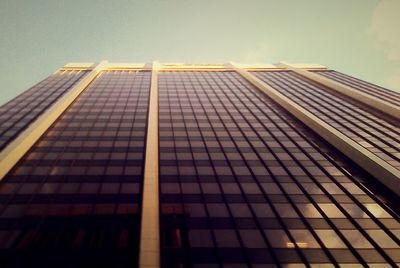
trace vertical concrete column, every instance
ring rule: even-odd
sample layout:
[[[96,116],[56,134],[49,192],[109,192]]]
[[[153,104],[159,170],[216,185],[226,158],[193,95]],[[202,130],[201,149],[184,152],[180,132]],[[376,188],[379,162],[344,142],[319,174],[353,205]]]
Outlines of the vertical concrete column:
[[[379,181],[399,196],[400,196],[400,172],[395,168],[372,153],[348,137],[299,105],[275,89],[247,71],[238,67],[235,64],[231,63],[226,66],[234,70],[248,81],[290,113],[295,117],[317,133],[324,139],[339,150],[372,175]]]
[[[141,228],[140,239],[139,267],[153,268],[160,267],[160,228],[159,223],[160,219],[159,202],[159,176],[158,141],[158,63],[153,63],[150,93],[148,123],[146,147],[146,154],[144,172],[143,197],[142,202]]]
[[[26,129],[3,150],[0,154],[0,179],[1,181],[4,177],[25,154],[39,139],[45,132],[88,86],[97,76],[103,69],[107,62],[108,61],[102,61],[87,75],[63,96],[59,99],[47,110],[41,115]]]
[[[342,94],[355,100],[371,107],[381,112],[385,113],[398,119],[400,119],[400,108],[392,104],[380,99],[365,93],[343,84],[320,75],[301,68],[298,68],[295,66],[285,62],[281,62],[278,66],[285,68],[298,74],[309,79],[319,83]]]

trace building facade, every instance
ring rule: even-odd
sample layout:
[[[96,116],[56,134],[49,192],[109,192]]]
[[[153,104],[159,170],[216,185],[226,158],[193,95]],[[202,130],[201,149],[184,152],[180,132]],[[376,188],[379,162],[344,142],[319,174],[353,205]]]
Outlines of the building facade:
[[[399,220],[400,166],[400,93],[385,89],[315,64],[242,65],[233,63],[221,65],[154,64],[123,64],[103,62],[97,64],[67,64],[55,73],[0,108],[0,267],[227,267],[397,267],[400,263],[400,224]]]

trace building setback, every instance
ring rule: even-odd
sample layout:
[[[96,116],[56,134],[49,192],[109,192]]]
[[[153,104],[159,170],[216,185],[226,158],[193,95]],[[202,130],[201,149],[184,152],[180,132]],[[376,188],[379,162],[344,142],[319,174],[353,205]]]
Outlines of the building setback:
[[[104,62],[97,64],[69,64],[0,108],[0,267],[193,267],[197,268],[286,267],[392,267],[400,265],[400,224],[399,220],[400,166],[400,93],[385,89],[315,64],[244,65],[232,63],[222,65],[154,64],[121,64]]]

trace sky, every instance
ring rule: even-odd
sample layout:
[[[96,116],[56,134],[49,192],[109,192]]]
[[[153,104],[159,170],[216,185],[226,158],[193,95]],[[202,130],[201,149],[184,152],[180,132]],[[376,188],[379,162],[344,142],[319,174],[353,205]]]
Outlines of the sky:
[[[210,0],[195,1],[191,0],[116,0],[112,1],[94,0],[0,0],[0,105],[9,100],[43,79],[68,62],[98,62],[102,60],[113,62],[151,62],[155,60],[162,62],[208,63],[225,63],[231,61],[242,63],[276,63],[280,61],[295,63],[317,63],[394,90],[400,90],[400,0]]]

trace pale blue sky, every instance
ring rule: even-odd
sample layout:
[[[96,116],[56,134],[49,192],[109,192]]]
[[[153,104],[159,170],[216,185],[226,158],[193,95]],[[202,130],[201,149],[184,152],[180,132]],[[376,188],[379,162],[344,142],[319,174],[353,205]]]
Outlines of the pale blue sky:
[[[215,0],[211,1],[171,0],[114,1],[92,0],[0,0],[0,105],[52,73],[67,62],[97,62],[103,59],[121,62],[150,62],[157,59],[162,62],[221,63],[230,61],[252,63],[274,63],[282,60],[297,63],[317,63],[393,89],[400,89],[400,10],[400,0],[270,0],[242,0]]]

